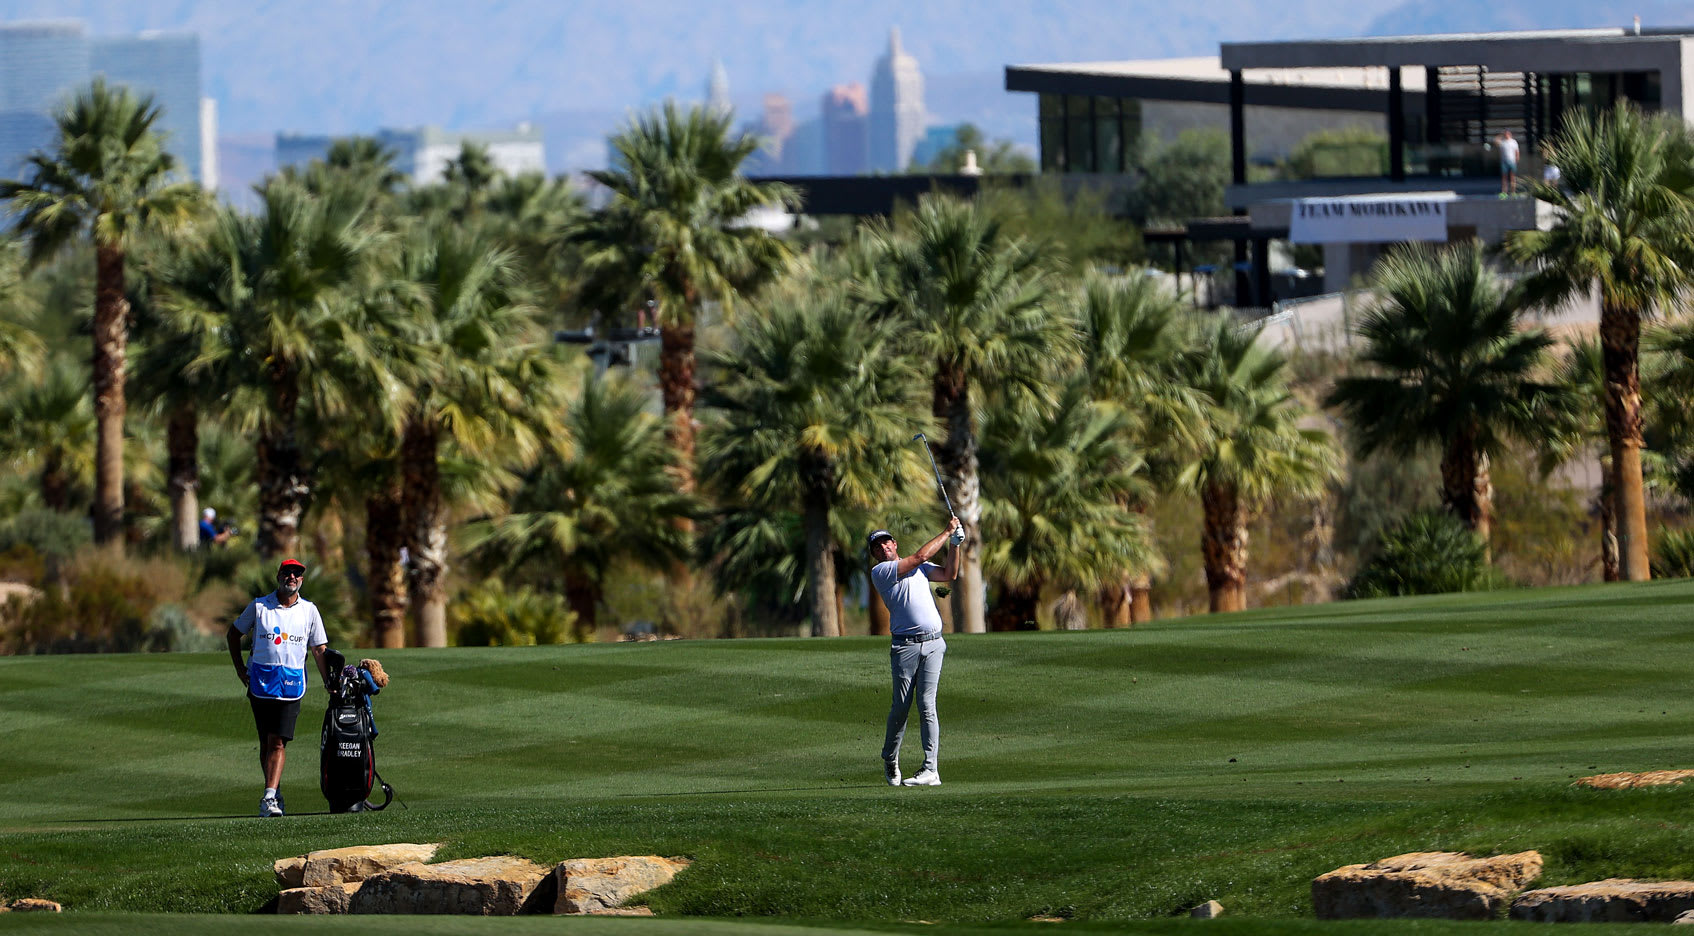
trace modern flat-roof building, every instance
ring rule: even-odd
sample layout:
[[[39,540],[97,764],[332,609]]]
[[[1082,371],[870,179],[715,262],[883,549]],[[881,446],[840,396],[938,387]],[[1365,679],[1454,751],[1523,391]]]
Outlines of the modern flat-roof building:
[[[446,131],[430,126],[400,129],[383,128],[374,135],[379,142],[396,152],[395,167],[419,185],[442,180],[448,163],[459,155],[465,142],[485,146],[497,168],[508,175],[546,171],[543,138],[540,129],[525,123],[510,131],[488,131],[466,132]],[[278,167],[300,166],[325,156],[336,137],[325,135],[283,133],[276,137],[276,163]]]
[[[162,113],[154,128],[166,135],[166,146],[186,176],[213,188],[216,183],[214,128],[206,122],[216,112],[201,94],[201,66],[199,37],[191,33],[146,32],[132,35],[90,37],[79,21],[0,24],[0,176],[12,177],[24,170],[24,160],[34,151],[55,145],[55,116],[96,74],[140,94],[151,94]]]
[[[1136,62],[1007,67],[1006,88],[1039,93],[1043,171],[1114,173],[1124,166],[1114,140],[1131,141],[1153,122],[1163,127],[1181,123],[1172,111],[1227,121],[1232,160],[1226,203],[1238,216],[1204,224],[1207,235],[1231,237],[1255,281],[1248,292],[1258,305],[1270,301],[1267,241],[1279,238],[1324,245],[1326,285],[1338,289],[1366,270],[1385,244],[1414,240],[1499,239],[1505,231],[1542,224],[1532,199],[1502,198],[1498,135],[1509,130],[1521,149],[1519,173],[1539,178],[1547,141],[1572,111],[1604,109],[1619,101],[1694,119],[1694,29],[1607,28],[1326,40],[1223,43],[1215,66]],[[1359,172],[1359,160],[1344,160],[1346,171],[1328,172],[1317,162],[1296,173],[1249,173],[1253,162],[1269,163],[1315,128],[1373,125],[1384,137],[1376,171]]]
[[[1143,139],[1172,140],[1187,130],[1230,132],[1231,74],[1218,56],[1175,59],[1007,66],[1006,90],[1038,93],[1040,157],[1042,172],[1111,174],[1126,171],[1128,156]],[[1245,155],[1248,161],[1269,164],[1287,157],[1297,144],[1316,131],[1349,128],[1382,130],[1380,104],[1389,83],[1385,71],[1360,68],[1258,70],[1251,76],[1244,116],[1249,143]],[[1414,119],[1421,113],[1421,83],[1409,89]]]

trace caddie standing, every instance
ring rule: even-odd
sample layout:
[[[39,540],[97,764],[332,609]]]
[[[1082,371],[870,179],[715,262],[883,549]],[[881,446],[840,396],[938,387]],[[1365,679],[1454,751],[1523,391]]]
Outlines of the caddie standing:
[[[299,595],[306,567],[296,559],[285,559],[278,568],[276,590],[251,602],[238,616],[225,635],[239,679],[245,684],[260,743],[259,756],[265,784],[258,815],[265,818],[285,815],[280,787],[288,742],[293,739],[301,699],[307,690],[306,655],[310,652],[327,687],[328,681],[324,652],[328,641],[321,616],[315,605]],[[252,634],[251,660],[244,664],[241,652],[242,636]]]
[[[886,530],[874,530],[866,540],[874,564],[869,575],[890,613],[892,698],[882,753],[886,782],[892,786],[940,786],[938,769],[939,726],[936,708],[936,698],[946,645],[941,633],[942,623],[929,582],[950,582],[957,578],[959,562],[958,544],[964,539],[961,522],[954,516],[948,528],[907,557],[901,557],[895,537]],[[918,705],[924,759],[920,772],[902,781],[899,766],[900,747],[914,698]],[[928,561],[950,545],[944,566]]]

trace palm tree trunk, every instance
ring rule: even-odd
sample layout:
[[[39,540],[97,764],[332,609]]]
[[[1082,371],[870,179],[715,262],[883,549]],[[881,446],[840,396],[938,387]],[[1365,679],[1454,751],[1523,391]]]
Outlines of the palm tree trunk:
[[[405,620],[406,602],[405,575],[400,553],[405,543],[401,486],[396,483],[366,498],[366,547],[368,563],[367,584],[372,616],[372,626],[377,646],[384,648],[400,648],[405,646]]]
[[[126,410],[125,379],[129,306],[125,293],[125,251],[116,245],[96,244],[96,291],[93,330],[94,351],[93,356],[94,405],[97,429],[93,522],[95,539],[101,543],[119,542],[123,524],[123,451]]]
[[[1139,623],[1146,623],[1152,620],[1150,596],[1151,576],[1146,570],[1139,570],[1128,573],[1122,585],[1127,600],[1121,607],[1107,604],[1106,627],[1129,627]],[[1151,522],[1148,506],[1144,503],[1132,503],[1127,507],[1140,515],[1144,525],[1151,531]]]
[[[310,488],[303,475],[302,460],[296,435],[299,392],[297,372],[285,365],[274,365],[270,372],[272,410],[262,431],[258,449],[258,476],[260,511],[256,548],[263,557],[291,556],[297,551],[301,524]]]
[[[443,647],[447,645],[446,622],[446,578],[449,556],[446,518],[443,510],[438,458],[439,436],[435,428],[415,419],[406,426],[402,442],[404,481],[405,517],[410,563],[410,594],[416,646]]]
[[[1008,586],[1001,590],[988,619],[989,628],[995,632],[1005,632],[1025,630],[1036,630],[1039,598],[1039,586],[1033,583],[1020,586]]]
[[[888,636],[891,632],[891,624],[890,613],[878,590],[869,580],[867,566],[868,611],[870,634],[874,636]]]
[[[1640,455],[1643,444],[1643,427],[1639,381],[1640,312],[1603,296],[1600,329],[1605,386],[1604,403],[1607,431],[1616,485],[1616,520],[1622,577],[1629,581],[1644,581],[1650,578],[1644,492]]]
[[[65,512],[69,508],[72,479],[64,464],[63,451],[55,447],[48,450],[44,458],[39,481],[40,492],[44,506],[55,512]]]
[[[593,636],[597,628],[597,608],[600,596],[598,587],[589,577],[574,569],[567,569],[563,577],[567,603],[575,615],[573,630],[578,641],[585,641]]]
[[[1618,542],[1616,526],[1616,479],[1612,461],[1609,456],[1602,456],[1602,485],[1597,497],[1600,532],[1600,551],[1603,582],[1615,582],[1621,580]]]
[[[668,324],[661,329],[661,349],[659,375],[664,412],[667,418],[667,439],[679,458],[679,490],[686,493],[694,490],[695,427],[694,422],[695,394],[695,333],[692,323],[684,324]]]
[[[812,637],[835,637],[841,635],[841,624],[835,603],[836,579],[832,548],[833,542],[829,527],[830,493],[833,487],[831,467],[826,458],[808,451],[801,456],[800,472],[804,489],[804,518],[807,570],[807,596],[812,625]]]
[[[981,517],[978,443],[972,422],[967,379],[961,369],[944,365],[939,368],[934,379],[933,412],[947,430],[947,440],[937,448],[937,460],[950,489],[953,505],[964,527],[965,539],[960,546],[959,573],[951,593],[954,631],[968,633],[982,633],[987,630],[984,581],[982,567],[980,523]]]
[[[676,478],[679,493],[692,493],[696,486],[695,471],[695,333],[692,319],[686,323],[671,323],[660,328],[661,350],[659,366],[659,379],[666,422],[667,439],[677,456]],[[687,594],[693,587],[692,571],[685,562],[675,562],[667,574],[669,586],[677,595]],[[694,530],[694,520],[684,517],[673,521],[677,529],[690,536]]]
[[[1132,578],[1130,585],[1131,602],[1130,609],[1130,616],[1132,624],[1152,622],[1153,618],[1150,599],[1151,587],[1151,576],[1143,571]]]
[[[344,545],[345,527],[341,511],[338,507],[334,509],[321,509],[313,525],[312,539],[314,554],[322,567],[340,569],[345,566]]]
[[[199,474],[197,454],[198,450],[197,407],[192,402],[184,404],[172,412],[167,423],[168,485],[172,509],[174,546],[180,551],[191,552],[199,548],[198,503]]]
[[[1245,567],[1248,543],[1246,516],[1237,491],[1231,484],[1208,483],[1202,492],[1204,519],[1202,550],[1210,598],[1210,611],[1214,613],[1245,610]]]
[[[1469,529],[1481,538],[1486,551],[1490,539],[1492,520],[1492,486],[1487,455],[1476,448],[1474,434],[1461,431],[1448,441],[1441,463],[1444,506]]]
[[[1132,608],[1132,576],[1125,576],[1120,579],[1110,582],[1101,588],[1099,596],[1104,626],[1108,628],[1125,628],[1133,625]]]

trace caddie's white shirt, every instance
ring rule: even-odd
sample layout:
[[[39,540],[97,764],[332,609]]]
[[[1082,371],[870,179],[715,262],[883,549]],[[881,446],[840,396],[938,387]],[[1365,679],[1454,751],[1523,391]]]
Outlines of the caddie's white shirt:
[[[898,576],[898,561],[891,560],[873,565],[870,574],[871,581],[881,595],[890,613],[891,636],[905,636],[941,632],[942,623],[926,571],[941,569],[934,563],[923,562],[903,576]]]
[[[235,629],[243,634],[253,633],[253,648],[249,664],[249,690],[255,697],[291,701],[302,698],[306,688],[306,659],[309,647],[327,644],[327,638],[320,612],[312,602],[299,597],[292,606],[281,606],[274,592],[250,602],[234,622]]]

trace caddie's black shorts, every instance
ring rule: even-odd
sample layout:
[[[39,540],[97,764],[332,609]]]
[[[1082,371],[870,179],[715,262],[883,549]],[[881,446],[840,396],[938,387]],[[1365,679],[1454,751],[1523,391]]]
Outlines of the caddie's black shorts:
[[[260,742],[263,743],[267,735],[276,735],[286,742],[293,739],[297,718],[301,705],[300,700],[286,701],[259,698],[248,694]]]

